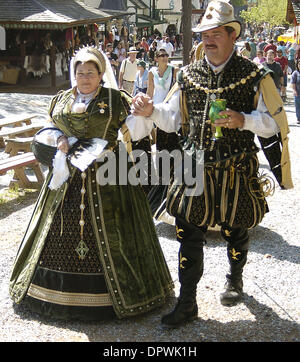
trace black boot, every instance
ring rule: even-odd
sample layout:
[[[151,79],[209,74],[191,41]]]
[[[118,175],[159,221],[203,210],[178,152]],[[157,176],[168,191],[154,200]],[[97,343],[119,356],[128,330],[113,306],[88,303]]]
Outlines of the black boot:
[[[178,302],[174,310],[170,313],[162,317],[162,318],[161,322],[164,327],[171,328],[176,328],[186,323],[194,320],[198,318],[198,307],[196,301],[197,300],[194,300],[190,302],[183,302],[179,299],[178,298]]]
[[[238,258],[239,262],[235,263],[232,268],[233,263],[231,260],[231,273],[226,275],[227,280],[225,284],[225,291],[220,296],[221,304],[228,306],[234,305],[242,299],[243,291],[243,283],[242,276],[243,266],[245,265],[247,258],[247,251],[238,251],[234,249],[229,251],[239,255],[235,256]]]
[[[177,304],[174,310],[170,313],[162,317],[162,325],[169,328],[175,328],[184,324],[197,318],[198,314],[198,308],[196,300],[197,285],[203,273],[203,252],[204,234],[200,229],[188,224],[187,225],[179,224],[177,219],[176,221],[177,237],[181,244],[179,252],[179,281],[181,285]]]
[[[249,239],[247,230],[243,229],[231,229],[231,231],[226,229],[221,231],[223,236],[230,244],[227,248],[227,254],[230,266],[230,274],[226,275],[227,280],[225,284],[225,291],[220,296],[220,300],[222,305],[230,306],[234,305],[242,299],[243,291],[243,282],[242,277],[243,269],[246,263],[247,259],[248,249],[249,243]]]
[[[203,249],[199,254],[199,250],[197,260],[194,252],[193,258],[187,256],[186,252],[181,251],[184,248],[180,248],[179,257],[179,281],[181,285],[177,304],[174,310],[170,313],[162,317],[161,321],[163,326],[171,328],[175,328],[185,323],[196,319],[198,315],[198,308],[196,300],[197,284],[203,273]],[[190,254],[192,254],[190,247]]]

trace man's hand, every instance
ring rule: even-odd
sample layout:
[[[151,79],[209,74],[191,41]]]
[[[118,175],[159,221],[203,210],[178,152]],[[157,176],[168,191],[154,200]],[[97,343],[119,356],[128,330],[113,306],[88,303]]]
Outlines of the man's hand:
[[[133,115],[137,116],[141,116],[148,117],[152,115],[154,108],[152,99],[147,95],[143,93],[138,93],[133,99],[131,109],[132,107],[132,111]]]
[[[228,117],[224,118],[216,119],[214,123],[215,126],[219,126],[232,129],[239,128],[243,128],[244,124],[244,115],[240,113],[230,109],[227,109],[224,111],[219,112],[219,115],[226,116]]]

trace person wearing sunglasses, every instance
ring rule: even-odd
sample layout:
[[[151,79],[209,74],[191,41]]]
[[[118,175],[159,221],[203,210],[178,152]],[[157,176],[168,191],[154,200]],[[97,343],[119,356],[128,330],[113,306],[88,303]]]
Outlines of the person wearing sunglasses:
[[[153,101],[153,105],[158,104],[163,102],[176,80],[176,75],[179,69],[169,64],[169,55],[165,49],[161,48],[160,50],[156,51],[154,59],[157,63],[157,67],[153,67],[149,70],[147,94]],[[156,151],[168,150],[170,152],[175,149],[179,148],[179,140],[177,132],[167,133],[157,127],[153,131],[152,136],[156,145]],[[161,199],[165,193],[166,189],[167,188],[159,186],[154,186],[148,195],[148,199],[150,203],[153,215],[158,218],[159,216],[157,206],[155,200]],[[159,167],[158,173],[161,174],[161,167]]]

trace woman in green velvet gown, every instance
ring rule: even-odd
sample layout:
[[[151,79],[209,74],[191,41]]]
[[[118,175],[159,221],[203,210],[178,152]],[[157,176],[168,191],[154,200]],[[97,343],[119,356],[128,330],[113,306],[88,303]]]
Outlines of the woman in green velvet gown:
[[[48,187],[53,177],[53,167],[49,172],[40,194],[15,260],[10,282],[10,295],[14,302],[26,304],[32,311],[54,317],[68,319],[100,320],[109,317],[124,318],[146,312],[164,304],[167,296],[172,293],[173,283],[157,237],[150,210],[143,191],[140,185],[100,185],[97,181],[97,172],[103,163],[96,160],[83,172],[68,161],[69,176],[67,180],[54,188]],[[70,150],[69,137],[75,137],[79,140],[100,139],[107,141],[105,149],[113,152],[118,160],[118,132],[129,111],[128,99],[119,90],[103,87],[102,77],[108,66],[103,54],[92,47],[85,47],[77,53],[74,60],[74,71],[77,85],[70,90],[59,92],[52,100],[49,112],[52,125],[64,133],[57,140],[57,149],[65,154]]]

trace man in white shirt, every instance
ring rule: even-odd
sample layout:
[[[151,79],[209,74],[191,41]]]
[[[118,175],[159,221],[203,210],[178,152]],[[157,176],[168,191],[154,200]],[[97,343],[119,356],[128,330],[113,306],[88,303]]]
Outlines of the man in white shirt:
[[[165,49],[167,52],[169,56],[170,57],[174,55],[174,48],[171,42],[170,43],[170,39],[171,38],[167,37],[166,36],[165,41],[161,46],[160,49]]]
[[[218,0],[212,0],[201,22],[194,31],[201,32],[205,55],[204,59],[184,67],[178,77],[178,83],[171,92],[168,102],[155,105],[144,95],[137,95],[133,101],[134,113],[125,121],[134,141],[150,133],[154,123],[166,132],[180,131],[182,135],[183,151],[191,159],[202,165],[202,172],[195,181],[201,192],[193,195],[185,182],[178,184],[174,183],[169,187],[166,204],[166,211],[176,218],[177,239],[180,243],[179,258],[179,281],[181,286],[177,304],[174,310],[162,318],[162,324],[167,327],[177,327],[198,317],[198,309],[196,299],[197,285],[203,273],[203,246],[205,242],[205,230],[218,224],[221,228],[221,235],[227,242],[227,252],[230,268],[225,289],[220,298],[222,304],[228,306],[235,304],[242,299],[243,291],[242,272],[247,260],[249,241],[248,230],[258,225],[268,210],[263,187],[269,180],[261,180],[258,175],[258,160],[256,154],[259,150],[254,141],[255,134],[258,136],[273,173],[282,188],[293,188],[291,177],[287,141],[288,125],[282,102],[270,74],[247,59],[238,56],[234,51],[235,39],[240,35],[241,25],[234,17],[233,7],[229,3]],[[227,100],[226,110],[219,112],[219,116],[212,125],[210,110],[210,103],[217,99]],[[221,138],[215,138],[215,126],[221,127],[223,134]],[[282,154],[280,150],[282,141]]]
[[[157,36],[155,40],[156,40],[157,46],[157,50],[160,50],[165,42],[166,37],[165,35],[161,37],[163,38],[161,40],[159,36]]]
[[[122,89],[126,90],[129,94],[132,94],[134,83],[138,69],[137,66],[137,61],[136,56],[138,52],[135,47],[130,47],[128,53],[128,58],[124,59],[121,64],[119,76],[119,88]]]

